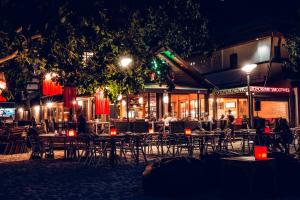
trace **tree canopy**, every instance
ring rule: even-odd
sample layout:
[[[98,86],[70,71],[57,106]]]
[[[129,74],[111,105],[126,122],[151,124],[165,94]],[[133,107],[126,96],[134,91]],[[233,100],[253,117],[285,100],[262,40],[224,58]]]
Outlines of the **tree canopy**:
[[[9,94],[12,99],[18,101],[21,92],[25,92],[26,82],[36,75],[42,79],[47,72],[55,72],[59,75],[55,80],[66,86],[76,86],[80,94],[93,94],[98,88],[102,88],[106,94],[111,100],[115,100],[118,94],[137,93],[142,90],[146,82],[168,83],[171,89],[173,80],[168,69],[163,71],[153,80],[151,74],[156,73],[152,66],[159,48],[168,46],[180,55],[187,56],[195,50],[204,52],[207,48],[208,42],[207,19],[201,14],[201,4],[195,0],[170,0],[159,2],[152,0],[135,1],[131,0],[123,1],[119,0],[113,1],[70,1],[57,1],[30,0],[16,3],[7,0],[3,0],[0,4],[3,18],[0,23],[0,49],[0,70],[4,72],[7,80],[8,90],[5,94]],[[129,56],[133,59],[133,63],[128,69],[124,69],[119,66],[120,59],[125,56]],[[163,62],[159,62],[163,68],[167,69]]]

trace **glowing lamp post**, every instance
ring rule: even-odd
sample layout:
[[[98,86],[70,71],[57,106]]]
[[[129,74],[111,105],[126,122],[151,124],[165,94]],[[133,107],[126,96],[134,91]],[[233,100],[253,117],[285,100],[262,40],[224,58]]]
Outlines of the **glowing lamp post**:
[[[130,66],[131,65],[133,61],[132,58],[128,57],[123,57],[120,59],[120,63],[119,63],[122,68],[126,68]]]
[[[255,160],[267,160],[268,156],[267,158],[267,147],[265,146],[255,146],[254,148],[254,152]]]
[[[249,114],[250,128],[254,127],[253,126],[253,114],[252,110],[253,105],[252,100],[252,94],[250,88],[250,75],[253,70],[257,67],[257,64],[248,64],[243,67],[242,66],[242,70],[247,74],[247,83],[248,99],[248,112]]]

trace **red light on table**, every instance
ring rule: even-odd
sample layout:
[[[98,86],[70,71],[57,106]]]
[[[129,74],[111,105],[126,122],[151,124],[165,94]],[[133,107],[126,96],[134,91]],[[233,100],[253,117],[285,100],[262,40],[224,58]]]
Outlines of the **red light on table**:
[[[265,134],[270,134],[270,130],[271,132],[270,127],[265,127],[264,130]]]
[[[148,132],[150,133],[154,133],[154,130],[151,128],[149,128]]]
[[[117,134],[116,128],[112,127],[114,128],[110,128],[110,136],[116,136]]]
[[[67,137],[75,137],[77,133],[76,132],[74,129],[71,129],[67,131]]]
[[[184,131],[184,132],[186,136],[190,136],[192,132],[190,128],[186,128]]]
[[[254,148],[254,152],[255,160],[266,160],[268,158],[267,155],[267,147],[265,146],[255,146]]]

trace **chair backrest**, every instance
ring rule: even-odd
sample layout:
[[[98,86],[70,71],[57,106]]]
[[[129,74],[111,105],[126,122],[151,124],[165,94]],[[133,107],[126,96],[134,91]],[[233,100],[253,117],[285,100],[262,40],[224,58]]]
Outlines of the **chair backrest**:
[[[232,131],[232,130],[228,128],[227,127],[224,131],[225,137],[227,138],[231,138],[232,134],[231,135]]]
[[[128,122],[115,122],[115,127],[117,132],[120,133],[124,133],[129,131],[129,126]]]
[[[140,121],[135,121],[137,122],[133,122],[133,127],[132,132],[137,133],[146,133],[148,132],[148,128],[149,126],[148,122]]]
[[[199,121],[185,121],[184,124],[184,128],[190,128],[191,130],[195,130],[195,129],[200,127],[200,125]]]
[[[173,121],[175,122],[170,122],[169,125],[169,132],[172,133],[184,133],[184,122],[182,121]]]
[[[210,121],[202,121],[201,123],[201,127],[207,131],[210,131],[212,128],[212,122]]]

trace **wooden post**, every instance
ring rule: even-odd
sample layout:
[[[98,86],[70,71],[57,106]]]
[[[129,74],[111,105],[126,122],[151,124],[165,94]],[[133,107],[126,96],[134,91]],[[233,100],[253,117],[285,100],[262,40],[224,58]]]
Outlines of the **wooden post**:
[[[157,113],[156,115],[157,121],[160,117],[160,93],[156,93],[156,113]]]
[[[150,111],[151,113],[150,106],[150,92],[148,92],[148,97],[147,95],[148,101],[148,115],[150,121]]]
[[[205,111],[205,112],[209,113],[209,95],[207,92],[204,96],[205,100],[204,98],[205,102],[205,109],[204,107]]]
[[[168,93],[168,99],[169,97],[168,106],[168,113],[171,113],[172,112],[171,99],[171,93]]]
[[[218,101],[217,103],[217,98],[215,94],[213,94],[213,103],[212,101],[213,105],[213,119],[217,119],[217,105]]]
[[[200,97],[199,92],[198,90],[197,97],[197,119],[200,120]]]

